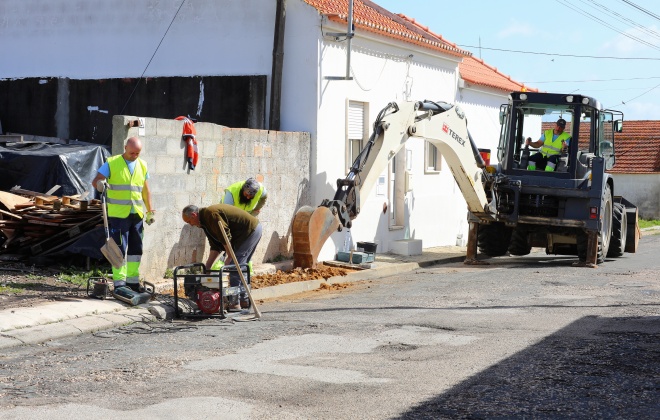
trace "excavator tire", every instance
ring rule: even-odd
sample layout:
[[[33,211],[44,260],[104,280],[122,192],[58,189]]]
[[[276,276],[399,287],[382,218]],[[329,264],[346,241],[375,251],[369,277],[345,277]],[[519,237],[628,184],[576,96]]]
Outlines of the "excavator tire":
[[[624,205],[615,202],[613,207],[612,228],[612,235],[609,249],[607,257],[619,257],[623,255],[626,246],[627,230],[627,216]]]
[[[489,224],[480,224],[478,229],[477,240],[478,248],[481,253],[493,257],[505,255],[509,248],[513,229],[505,226],[503,223],[494,222]]]
[[[528,234],[527,230],[519,226],[513,230],[508,251],[512,255],[520,256],[527,255],[531,252],[531,247],[529,243],[527,238]]]
[[[613,206],[611,190],[608,184],[603,192],[604,211],[602,215],[604,221],[603,224],[603,229],[597,234],[598,240],[597,264],[601,264],[605,261],[605,256],[609,254],[609,250],[611,243],[613,228]],[[577,240],[577,248],[580,261],[586,261],[587,250],[588,246],[588,236],[585,231],[578,233]]]

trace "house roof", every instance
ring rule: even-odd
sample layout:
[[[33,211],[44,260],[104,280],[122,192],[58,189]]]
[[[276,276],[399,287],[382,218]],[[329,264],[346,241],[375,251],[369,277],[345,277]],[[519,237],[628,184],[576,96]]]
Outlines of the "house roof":
[[[483,60],[470,56],[472,57],[465,57],[459,65],[459,69],[461,77],[465,81],[475,85],[479,85],[504,90],[509,92],[514,91],[525,91],[538,92],[538,89],[527,86],[523,83],[518,82],[514,80],[510,76],[500,72],[497,68],[486,64]]]
[[[353,0],[353,19],[355,27],[371,32],[434,50],[460,57],[472,55],[469,51],[463,50],[441,38],[433,35],[406,19],[385,9],[369,0]],[[348,0],[302,0],[316,9],[331,20],[338,22],[347,22],[348,16]]]
[[[624,121],[622,133],[615,133],[615,151],[616,163],[609,173],[632,174],[643,174],[660,173],[660,120],[630,120]],[[589,127],[586,123],[580,125],[580,137],[587,140],[589,133]],[[554,127],[554,123],[550,122],[541,124],[544,130]],[[579,143],[581,147],[587,147],[587,142],[583,140]]]
[[[507,75],[500,72],[480,59],[474,58],[470,52],[460,48],[440,35],[433,32],[426,26],[422,25],[414,19],[402,14],[395,14],[368,0],[354,0],[353,7],[353,19],[356,27],[388,37],[400,40],[441,52],[462,57],[463,61],[458,65],[461,78],[470,84],[490,87],[508,92],[525,90],[532,91],[538,91],[512,79]],[[348,18],[348,0],[302,0],[332,20],[340,22],[346,22]]]
[[[615,173],[628,173],[637,174],[660,173],[660,120],[630,120],[623,123],[623,132],[619,133],[615,133],[615,143],[616,165],[608,172]]]

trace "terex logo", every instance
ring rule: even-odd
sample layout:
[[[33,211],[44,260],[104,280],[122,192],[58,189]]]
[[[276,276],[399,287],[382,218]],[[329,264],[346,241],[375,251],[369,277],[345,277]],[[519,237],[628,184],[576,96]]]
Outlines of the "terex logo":
[[[447,133],[462,146],[466,145],[465,144],[465,140],[452,130],[444,123],[443,124],[442,130],[446,133]]]

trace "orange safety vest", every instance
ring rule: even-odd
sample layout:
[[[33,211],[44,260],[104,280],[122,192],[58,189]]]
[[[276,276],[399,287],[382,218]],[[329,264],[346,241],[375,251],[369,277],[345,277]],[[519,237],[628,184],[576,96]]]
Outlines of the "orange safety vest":
[[[174,119],[184,122],[183,129],[182,138],[186,143],[186,155],[188,164],[190,169],[194,170],[198,163],[199,157],[197,142],[196,137],[196,130],[194,126],[194,122],[189,118],[184,116],[180,116]]]

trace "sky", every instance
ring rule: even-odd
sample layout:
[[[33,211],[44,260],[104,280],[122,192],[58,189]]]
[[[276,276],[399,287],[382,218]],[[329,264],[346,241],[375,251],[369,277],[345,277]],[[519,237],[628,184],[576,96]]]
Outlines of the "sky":
[[[470,0],[456,1],[436,0],[371,0],[391,12],[404,14],[479,58],[517,81],[546,92],[563,93],[576,93],[594,97],[606,108],[623,111],[625,120],[660,120],[660,0]]]

